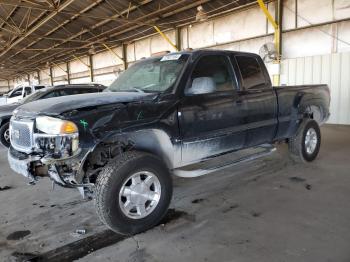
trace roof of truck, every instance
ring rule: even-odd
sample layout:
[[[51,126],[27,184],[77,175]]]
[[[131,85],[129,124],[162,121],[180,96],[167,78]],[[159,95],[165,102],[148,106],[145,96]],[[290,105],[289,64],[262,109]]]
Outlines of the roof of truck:
[[[161,57],[179,54],[185,54],[195,56],[203,54],[221,54],[219,53],[226,54],[245,55],[260,57],[258,54],[247,52],[234,51],[230,50],[210,49],[196,49],[194,50],[185,50],[177,52],[171,52],[160,54],[155,55],[148,58],[146,59],[151,59],[157,57]]]

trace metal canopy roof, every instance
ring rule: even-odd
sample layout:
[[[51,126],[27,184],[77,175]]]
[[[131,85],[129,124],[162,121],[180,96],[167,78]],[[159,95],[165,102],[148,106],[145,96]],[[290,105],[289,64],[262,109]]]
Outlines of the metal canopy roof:
[[[0,78],[8,79],[18,75],[47,67],[47,63],[53,62],[58,63],[73,60],[73,54],[77,56],[86,55],[92,46],[98,51],[106,48],[102,45],[116,46],[155,33],[153,26],[157,26],[163,31],[187,24],[194,23],[198,6],[202,5],[209,18],[243,6],[251,5],[256,0],[178,0],[174,1],[166,0],[0,0]]]

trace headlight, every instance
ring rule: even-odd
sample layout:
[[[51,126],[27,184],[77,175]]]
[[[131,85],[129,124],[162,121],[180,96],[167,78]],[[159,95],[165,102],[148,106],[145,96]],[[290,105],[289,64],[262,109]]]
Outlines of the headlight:
[[[42,132],[52,135],[61,135],[78,133],[78,129],[74,122],[70,122],[72,121],[67,121],[56,118],[46,116],[36,117],[36,128]]]

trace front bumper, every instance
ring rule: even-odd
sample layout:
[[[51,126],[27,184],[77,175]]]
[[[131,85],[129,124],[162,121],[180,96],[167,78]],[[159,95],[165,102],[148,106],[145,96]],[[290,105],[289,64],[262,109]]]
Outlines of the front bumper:
[[[55,159],[47,158],[37,155],[33,155],[20,152],[11,147],[9,148],[8,155],[8,161],[10,166],[13,171],[17,173],[22,175],[27,178],[32,182],[37,181],[39,177],[48,177],[52,180],[57,184],[63,187],[68,187],[72,188],[81,187],[86,187],[91,185],[89,184],[84,184],[82,181],[83,175],[81,175],[83,165],[87,156],[88,152],[84,150],[80,150],[80,153],[73,157],[65,159]]]
[[[27,178],[28,178],[32,181],[34,181],[36,176],[34,175],[32,171],[32,163],[36,163],[35,162],[40,160],[40,158],[38,157],[33,157],[29,155],[24,154],[14,150],[14,149],[10,148],[10,150],[8,150],[8,161],[11,169],[15,172],[22,175]]]

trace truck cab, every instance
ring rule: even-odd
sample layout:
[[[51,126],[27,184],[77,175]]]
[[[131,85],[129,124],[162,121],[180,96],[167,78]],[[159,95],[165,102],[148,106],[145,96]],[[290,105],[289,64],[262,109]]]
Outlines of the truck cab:
[[[6,99],[6,104],[10,104],[19,102],[20,101],[24,98],[30,95],[38,90],[45,88],[47,86],[41,85],[33,85],[31,86],[19,86],[15,88],[10,92],[8,94],[4,95]]]

